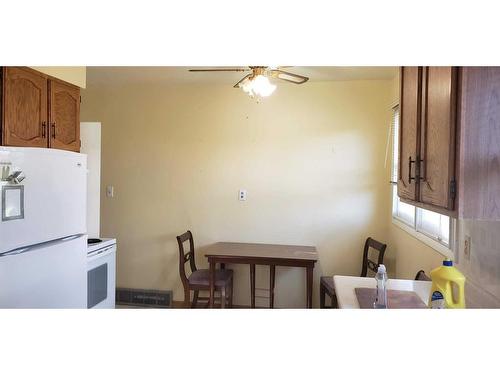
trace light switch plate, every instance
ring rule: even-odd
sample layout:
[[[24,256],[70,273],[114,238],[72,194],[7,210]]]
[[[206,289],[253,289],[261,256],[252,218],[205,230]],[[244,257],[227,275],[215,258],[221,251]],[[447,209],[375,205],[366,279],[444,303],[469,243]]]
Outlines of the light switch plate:
[[[466,260],[470,260],[471,246],[471,237],[468,235],[466,235],[464,241],[464,256]]]
[[[109,198],[113,198],[114,196],[114,187],[110,185],[109,184],[106,188],[106,196]]]

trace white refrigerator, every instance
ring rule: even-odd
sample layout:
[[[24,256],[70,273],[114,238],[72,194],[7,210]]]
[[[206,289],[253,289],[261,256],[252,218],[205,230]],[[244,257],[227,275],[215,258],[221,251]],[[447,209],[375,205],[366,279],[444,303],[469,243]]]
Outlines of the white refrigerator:
[[[62,150],[37,148],[0,147],[0,293],[0,308],[86,308],[87,300],[87,282],[86,265],[87,245],[86,222],[86,202],[87,176],[86,155]]]

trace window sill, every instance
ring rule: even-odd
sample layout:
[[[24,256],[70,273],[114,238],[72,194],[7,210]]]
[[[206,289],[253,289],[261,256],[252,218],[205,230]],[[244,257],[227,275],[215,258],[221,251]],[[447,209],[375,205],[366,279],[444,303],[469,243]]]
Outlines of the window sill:
[[[392,223],[412,236],[418,240],[431,248],[447,258],[454,260],[454,254],[452,250],[444,245],[441,244],[435,240],[417,231],[413,228],[399,220],[393,217],[392,218]]]

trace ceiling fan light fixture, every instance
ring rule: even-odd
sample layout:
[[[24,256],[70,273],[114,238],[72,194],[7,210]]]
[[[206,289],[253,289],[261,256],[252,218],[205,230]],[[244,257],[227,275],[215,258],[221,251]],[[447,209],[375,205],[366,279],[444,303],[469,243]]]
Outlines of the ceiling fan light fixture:
[[[298,77],[285,72],[280,72],[277,74],[277,78],[284,79],[294,83],[303,83],[304,81],[305,80],[301,77]]]
[[[267,97],[271,95],[276,89],[276,85],[270,83],[269,79],[265,76],[260,74],[255,76],[244,79],[239,85],[242,90],[252,97],[256,95],[262,97]]]
[[[275,90],[276,89],[276,85],[271,84],[267,76],[262,75],[258,75],[252,80],[253,84],[253,91],[258,95],[262,97],[267,97],[271,95]]]
[[[269,77],[278,80],[286,81],[296,84],[302,84],[308,81],[308,77],[293,73],[281,70],[279,66],[250,66],[247,68],[227,68],[189,69],[193,72],[234,72],[247,71],[251,72],[239,80],[233,87],[241,89],[251,97],[257,96],[262,97],[270,96],[275,91],[276,86],[269,81]]]
[[[252,80],[249,78],[245,78],[240,84],[239,82],[239,87],[246,93],[251,96],[253,96],[252,84]]]

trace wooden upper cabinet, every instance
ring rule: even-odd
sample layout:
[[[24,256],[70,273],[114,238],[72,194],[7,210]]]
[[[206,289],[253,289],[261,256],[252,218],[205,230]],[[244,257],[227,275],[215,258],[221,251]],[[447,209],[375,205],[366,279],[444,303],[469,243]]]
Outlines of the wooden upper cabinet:
[[[417,164],[416,161],[420,123],[421,87],[421,68],[417,67],[402,67],[400,73],[401,92],[400,95],[400,117],[401,121],[400,125],[399,150],[398,194],[402,198],[408,200],[415,201],[417,197],[417,192],[415,176]]]
[[[456,134],[457,69],[452,67],[427,67],[423,69],[422,86],[422,119],[420,149],[420,157],[419,202],[448,210],[454,210],[455,186]]]
[[[79,152],[80,148],[80,118],[79,114],[80,108],[80,93],[79,88],[59,81],[49,80],[50,104],[50,147],[55,148]]]
[[[400,110],[401,114],[400,135],[398,193],[401,199],[420,207],[451,215],[456,216],[455,202],[457,185],[455,180],[456,162],[457,157],[456,153],[458,78],[458,69],[453,67],[401,67],[401,76]]]
[[[8,146],[39,147],[48,147],[47,129],[48,125],[47,98],[47,78],[28,69],[13,67],[4,67],[3,104],[3,118],[2,137],[3,145]]]

